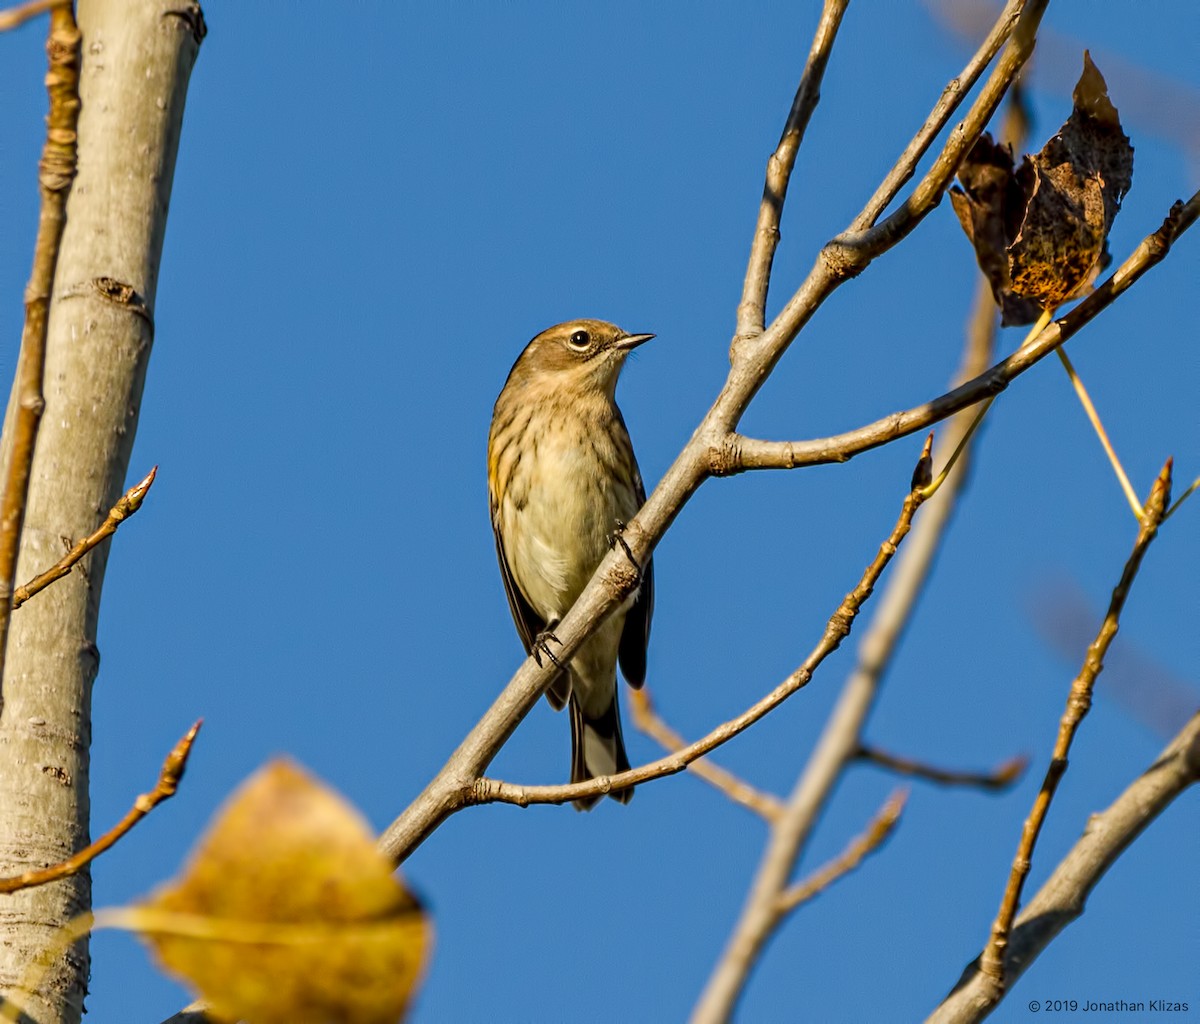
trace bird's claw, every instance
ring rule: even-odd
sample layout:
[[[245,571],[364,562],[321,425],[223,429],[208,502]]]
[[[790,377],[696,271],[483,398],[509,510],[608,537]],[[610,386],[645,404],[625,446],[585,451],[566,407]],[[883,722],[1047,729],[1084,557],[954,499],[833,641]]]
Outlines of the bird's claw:
[[[610,536],[610,547],[620,546],[636,572],[639,583],[642,575],[642,567],[634,556],[630,547],[622,534],[626,525],[623,521],[618,519],[615,524],[615,528]]]
[[[547,629],[537,635],[532,646],[532,653],[539,668],[542,666],[542,657],[543,653],[555,666],[561,669],[562,664],[550,649],[549,644],[553,642],[561,646],[561,642],[554,633],[552,629]]]

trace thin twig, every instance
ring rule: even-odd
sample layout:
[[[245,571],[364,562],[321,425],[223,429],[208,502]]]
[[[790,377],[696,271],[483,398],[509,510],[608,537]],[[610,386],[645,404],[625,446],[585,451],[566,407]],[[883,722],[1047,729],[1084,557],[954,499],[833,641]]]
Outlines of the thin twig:
[[[826,0],[812,43],[806,64],[778,145],[768,161],[765,183],[743,288],[742,298],[737,311],[737,325],[734,343],[761,334],[765,321],[765,306],[774,256],[780,237],[779,225],[790,178],[808,122],[820,99],[820,87],[834,42],[849,0]]]
[[[908,234],[941,199],[962,161],[973,146],[999,106],[1010,85],[1016,78],[1033,52],[1037,32],[1049,0],[1027,0],[1022,4],[1010,3],[997,21],[1008,33],[1011,18],[1016,17],[996,65],[967,114],[951,133],[950,137],[930,168],[901,206],[879,224],[874,220],[899,189],[900,183],[910,175],[920,154],[904,154],[897,165],[905,177],[889,184],[888,179],[847,232],[837,237],[829,244],[841,249],[841,255],[855,265],[864,259],[868,260],[893,245],[896,239]],[[929,127],[928,123],[917,138],[922,139]],[[932,135],[922,145],[921,154],[932,139]],[[946,110],[946,120],[954,108]]]
[[[990,772],[973,772],[943,769],[912,759],[901,757],[871,746],[860,745],[854,754],[855,759],[872,763],[895,773],[945,785],[976,787],[989,790],[1002,790],[1010,787],[1021,778],[1029,764],[1029,758],[1025,756],[1012,757]]]
[[[1142,514],[1142,508],[1135,491],[1113,447],[1087,390],[1063,347],[1058,347],[1057,354],[1072,384],[1090,422],[1101,443],[1136,518],[1140,521]]]
[[[1016,919],[1006,953],[1003,974],[1008,987],[1000,988],[995,979],[981,970],[979,957],[968,965],[953,990],[928,1018],[927,1024],[973,1024],[985,1018],[1014,983],[1069,924],[1082,915],[1091,892],[1118,858],[1176,797],[1200,780],[1200,713],[1195,714],[1148,768],[1106,810],[1090,816],[1079,839]]]
[[[115,844],[158,805],[175,794],[184,773],[190,752],[202,722],[198,720],[172,749],[163,763],[158,780],[153,790],[138,796],[133,805],[120,822],[101,837],[65,861],[46,868],[26,872],[20,875],[0,878],[0,893],[10,893],[23,889],[46,884],[74,874]]]
[[[1120,616],[1147,549],[1155,537],[1170,499],[1171,463],[1169,459],[1155,482],[1145,506],[1135,544],[1111,597],[1107,613],[1095,638],[1089,648],[1082,668],[1071,686],[1066,708],[1062,717],[1052,755],[1044,780],[1022,832],[1005,892],[991,932],[990,940],[981,958],[981,969],[1003,987],[1005,956],[1010,932],[1019,905],[1021,892],[1030,869],[1033,851],[1059,782],[1067,767],[1067,757],[1077,729],[1090,708],[1093,688],[1103,666],[1103,659],[1118,630]]]
[[[677,773],[696,760],[744,731],[809,682],[818,666],[839,647],[843,639],[849,635],[857,614],[873,592],[875,585],[911,528],[912,518],[925,499],[915,488],[906,497],[895,525],[856,585],[846,596],[829,620],[819,642],[800,667],[773,690],[740,715],[714,729],[704,737],[669,756],[624,772],[570,784],[545,786],[524,786],[486,777],[478,778],[466,800],[471,803],[505,802],[523,806],[546,803],[559,804],[587,797],[603,795]]]
[[[49,10],[58,5],[69,5],[69,0],[29,0],[29,2],[0,11],[0,32],[11,30]]]
[[[1172,516],[1186,500],[1192,496],[1200,487],[1200,477],[1197,477],[1171,506],[1163,517],[1164,521]]]
[[[898,824],[908,798],[907,790],[896,790],[875,815],[864,832],[852,840],[838,856],[780,894],[777,901],[777,912],[781,918],[827,889],[835,882],[857,868],[866,857],[880,848]]]
[[[950,81],[925,122],[852,224],[852,230],[859,231],[872,227],[903,186],[912,176],[918,163],[964,98],[1011,35],[1025,6],[1025,0],[1010,0],[997,18],[989,33],[960,75]]]
[[[71,4],[52,7],[46,47],[49,61],[46,83],[49,99],[46,139],[38,172],[41,205],[32,270],[25,294],[25,318],[18,361],[15,410],[0,507],[0,681],[3,674],[18,553],[36,439],[44,406],[42,388],[50,298],[66,216],[66,201],[76,172],[80,33],[74,21]]]
[[[980,404],[968,427],[963,433],[939,474],[923,488],[928,495],[935,493],[942,485],[980,426],[995,401],[993,396]],[[1036,338],[1050,322],[1052,315],[1050,311],[1044,311],[1032,327],[1021,347],[1026,345]]]
[[[760,790],[729,771],[703,757],[689,764],[688,770],[723,793],[731,800],[749,809],[769,821],[776,819],[782,809],[782,802],[774,794]],[[634,726],[671,752],[677,752],[687,746],[686,741],[658,715],[647,687],[632,692],[630,704]]]
[[[128,490],[110,511],[104,522],[91,534],[76,543],[59,562],[17,589],[14,594],[12,604],[14,610],[48,586],[70,573],[73,568],[84,556],[101,542],[115,533],[121,523],[137,512],[156,477],[157,469],[156,465],[144,479]]]

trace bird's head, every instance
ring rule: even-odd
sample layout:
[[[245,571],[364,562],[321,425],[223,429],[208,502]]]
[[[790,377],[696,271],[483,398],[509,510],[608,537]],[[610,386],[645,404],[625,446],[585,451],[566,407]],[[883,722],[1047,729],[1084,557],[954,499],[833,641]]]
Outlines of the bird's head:
[[[510,373],[510,382],[528,383],[533,381],[562,391],[601,392],[612,398],[624,360],[631,350],[654,337],[649,333],[631,334],[611,323],[593,319],[579,319],[559,324],[544,331],[531,340]]]

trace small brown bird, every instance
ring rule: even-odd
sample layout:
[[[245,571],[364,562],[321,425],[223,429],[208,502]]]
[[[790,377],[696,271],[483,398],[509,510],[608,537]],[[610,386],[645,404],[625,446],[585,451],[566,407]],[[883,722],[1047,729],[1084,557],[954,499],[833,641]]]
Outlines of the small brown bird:
[[[554,628],[571,607],[606,554],[622,524],[632,518],[645,500],[644,488],[627,430],[615,400],[615,387],[628,352],[655,335],[626,333],[611,323],[586,318],[557,325],[534,337],[516,361],[495,404],[488,445],[488,479],[491,517],[501,571],[513,618],[527,654]],[[545,694],[556,711],[569,704],[572,740],[572,783],[629,769],[622,735],[616,683],[617,660],[629,685],[639,689],[644,681],[653,602],[652,563],[647,559],[635,597],[611,615],[569,661]],[[632,788],[610,794],[624,804],[632,797]],[[575,801],[577,809],[590,809],[598,797]]]

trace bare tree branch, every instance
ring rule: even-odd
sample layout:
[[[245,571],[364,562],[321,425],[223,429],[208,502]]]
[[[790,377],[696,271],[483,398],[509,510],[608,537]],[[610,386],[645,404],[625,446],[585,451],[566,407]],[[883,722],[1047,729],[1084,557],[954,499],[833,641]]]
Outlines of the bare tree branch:
[[[960,75],[949,82],[925,123],[910,143],[851,226],[853,231],[862,231],[872,227],[903,186],[911,179],[917,164],[958,107],[965,95],[969,92],[1000,49],[1012,34],[1025,7],[1025,0],[1009,0],[980,46]]]
[[[0,508],[0,677],[2,681],[20,541],[37,435],[45,404],[42,388],[51,295],[66,218],[67,199],[76,173],[76,148],[79,107],[79,60],[80,36],[70,3],[53,7],[46,46],[49,62],[46,84],[49,97],[46,138],[38,174],[41,204],[32,273],[25,293],[25,316],[9,430],[8,450]],[[4,698],[0,691],[0,709]]]
[[[769,821],[774,820],[782,811],[782,802],[774,794],[760,790],[744,780],[706,758],[689,763],[688,770],[717,789],[734,802],[743,806]],[[657,713],[648,688],[632,691],[630,704],[634,726],[669,751],[678,752],[688,745]]]
[[[858,454],[923,429],[964,408],[1003,392],[1011,382],[1076,334],[1167,255],[1175,240],[1193,225],[1200,214],[1200,191],[1185,202],[1176,202],[1160,227],[1144,239],[1119,268],[1095,291],[1064,316],[1048,325],[1043,331],[1020,350],[968,382],[928,402],[839,435],[804,441],[768,441],[731,433],[709,451],[710,473],[721,476],[756,469],[787,469],[810,465],[844,462]]]
[[[774,256],[780,237],[779,225],[790,177],[808,122],[820,99],[820,86],[837,33],[850,0],[826,0],[805,67],[777,148],[768,161],[765,184],[740,303],[737,312],[737,332],[734,342],[759,335],[764,328],[765,306]]]
[[[907,801],[907,790],[898,790],[892,794],[872,819],[864,833],[854,838],[836,858],[813,872],[805,879],[789,887],[778,896],[777,911],[781,918],[827,889],[838,880],[857,868],[867,856],[879,849],[897,826]]]
[[[589,635],[636,589],[638,575],[626,561],[627,554],[643,562],[694,492],[714,471],[712,453],[724,451],[741,416],[792,340],[821,304],[841,283],[865,269],[872,259],[899,241],[936,205],[959,160],[972,146],[1030,52],[1046,0],[1026,4],[1001,57],[963,124],[951,136],[920,188],[921,199],[908,202],[868,238],[843,236],[826,246],[811,273],[768,328],[756,338],[738,347],[725,385],[689,441],[625,531],[623,550],[614,549],[598,566],[589,584],[556,628],[560,659],[569,659]],[[399,863],[448,816],[471,802],[474,784],[558,671],[552,663],[540,668],[530,656],[435,777],[381,837],[380,849]],[[945,409],[943,417],[964,406]]]
[[[895,773],[921,779],[943,785],[975,787],[988,790],[1001,790],[1009,788],[1019,780],[1028,767],[1029,759],[1023,755],[1011,758],[990,772],[974,772],[944,769],[911,759],[897,756],[875,747],[860,745],[854,755],[854,759],[872,763]]]
[[[1005,892],[991,932],[990,940],[981,958],[981,970],[994,982],[997,993],[1005,988],[1005,953],[1023,887],[1031,866],[1033,851],[1058,785],[1067,767],[1067,758],[1077,729],[1091,707],[1093,687],[1103,667],[1104,657],[1117,633],[1121,614],[1146,552],[1155,538],[1170,500],[1172,460],[1168,460],[1156,481],[1143,510],[1141,525],[1132,551],[1112,595],[1106,615],[1095,638],[1089,647],[1083,666],[1071,686],[1066,708],[1061,720],[1052,755],[1044,780],[1022,832]]]
[[[861,258],[869,259],[893,245],[896,239],[908,234],[919,220],[939,203],[963,159],[973,146],[1033,51],[1037,31],[1049,0],[1029,0],[1022,8],[998,62],[964,120],[952,132],[950,138],[930,169],[901,207],[880,223],[859,227],[857,221],[850,231],[833,240],[832,245],[841,246],[854,265]],[[1006,22],[1011,12],[1006,8],[1000,19]],[[902,157],[901,166],[907,161]]]
[[[69,0],[28,0],[28,2],[0,11],[0,32],[15,28],[57,6],[70,6]]]
[[[932,499],[900,557],[860,643],[856,663],[819,740],[771,833],[745,906],[693,1012],[694,1024],[729,1020],[768,938],[784,920],[777,912],[778,895],[785,888],[808,837],[837,782],[861,744],[862,732],[896,647],[926,581],[967,478],[971,449],[969,443],[955,468]],[[976,375],[992,359],[998,316],[988,283],[980,278],[968,325],[959,379]],[[971,428],[974,413],[967,409],[950,421],[939,449],[944,452],[956,450]]]
[[[1005,953],[1003,974],[1009,988],[1064,929],[1083,914],[1088,897],[1108,869],[1151,823],[1188,787],[1200,781],[1200,713],[1195,715],[1142,775],[1129,786],[1108,809],[1089,817],[1081,836],[1016,920]],[[1002,996],[994,978],[982,971],[979,957],[967,967],[953,990],[928,1018],[927,1024],[970,1024],[986,1018]]]

